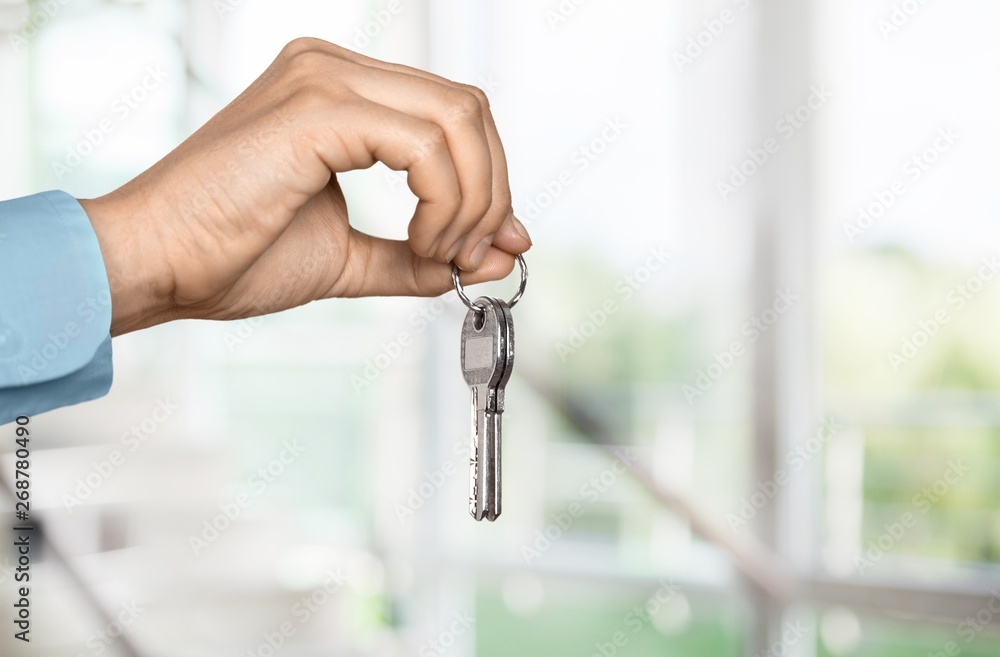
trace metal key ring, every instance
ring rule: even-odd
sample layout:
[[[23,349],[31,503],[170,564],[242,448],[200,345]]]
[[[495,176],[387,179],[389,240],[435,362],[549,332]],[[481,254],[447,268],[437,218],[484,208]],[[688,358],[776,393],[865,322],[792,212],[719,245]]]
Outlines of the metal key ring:
[[[525,290],[528,273],[526,265],[522,255],[518,254],[515,258],[521,270],[521,278],[519,288],[515,295],[507,302],[507,307],[512,308],[519,301]],[[455,264],[452,273],[452,279],[457,293],[460,298],[470,310],[484,311],[485,309],[477,306],[469,299],[465,292],[460,280],[460,271]]]

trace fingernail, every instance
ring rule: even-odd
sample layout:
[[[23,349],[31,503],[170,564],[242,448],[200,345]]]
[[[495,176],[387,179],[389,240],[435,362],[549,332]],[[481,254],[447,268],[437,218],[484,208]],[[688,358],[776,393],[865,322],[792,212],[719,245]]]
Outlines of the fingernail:
[[[526,239],[530,246],[532,242],[530,237],[524,225],[515,216],[511,215],[513,222],[512,222],[515,228],[520,235]]]
[[[486,258],[492,242],[492,236],[488,236],[479,243],[472,252],[470,256],[470,263],[473,268],[477,269],[482,265]]]
[[[443,236],[442,236],[435,240],[430,249],[426,257],[433,258],[438,249],[439,245],[442,240]]]
[[[464,240],[460,240],[455,243],[447,253],[444,261],[447,263],[452,261],[457,254],[464,243]]]

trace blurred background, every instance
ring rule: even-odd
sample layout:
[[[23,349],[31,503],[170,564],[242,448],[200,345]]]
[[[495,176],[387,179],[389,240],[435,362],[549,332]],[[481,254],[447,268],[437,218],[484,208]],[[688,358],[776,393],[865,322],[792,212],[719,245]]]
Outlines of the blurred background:
[[[468,395],[457,361],[464,308],[452,292],[438,299],[335,300],[236,323],[177,322],[115,339],[115,387],[101,400],[32,418],[34,515],[50,540],[33,554],[33,642],[15,642],[7,619],[0,640],[2,655],[187,657],[612,655],[860,657],[1000,655],[1000,167],[1000,4],[986,0],[947,3],[918,0],[516,0],[486,4],[447,0],[43,0],[0,2],[0,198],[58,188],[82,198],[107,193],[157,161],[240,92],[295,36],[317,36],[375,57],[423,68],[486,90],[505,142],[516,211],[533,233],[528,290],[516,310],[517,366],[506,392],[503,516],[494,524],[468,517]],[[400,175],[379,166],[341,177],[355,224],[371,233],[403,238],[414,201]],[[7,539],[0,551],[0,604],[11,614],[14,554]],[[3,477],[13,472],[13,424],[0,429]],[[481,288],[506,299],[516,288],[513,278]]]

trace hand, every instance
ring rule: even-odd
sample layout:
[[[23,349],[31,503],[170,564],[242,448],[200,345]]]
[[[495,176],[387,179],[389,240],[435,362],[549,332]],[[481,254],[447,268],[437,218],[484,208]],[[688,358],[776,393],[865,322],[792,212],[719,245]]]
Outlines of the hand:
[[[97,233],[112,289],[112,335],[180,318],[233,319],[279,311],[322,298],[385,295],[437,296],[451,288],[451,261],[464,270],[463,283],[500,279],[512,270],[515,256],[532,244],[523,226],[513,215],[505,156],[486,97],[481,91],[413,68],[381,62],[317,39],[297,39],[286,46],[267,70],[250,87],[166,157],[132,181],[104,197],[81,201]],[[371,166],[377,161],[407,173],[408,185],[418,199],[405,242],[361,234],[349,225],[346,203],[335,174]]]

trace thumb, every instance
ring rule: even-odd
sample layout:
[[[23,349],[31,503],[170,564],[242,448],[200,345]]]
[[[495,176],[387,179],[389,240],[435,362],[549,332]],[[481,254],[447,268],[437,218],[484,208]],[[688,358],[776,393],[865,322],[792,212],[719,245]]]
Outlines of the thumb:
[[[453,289],[452,263],[442,263],[415,253],[407,241],[391,240],[368,235],[352,228],[350,233],[347,254],[347,265],[340,279],[328,296],[354,297],[373,296],[437,296]],[[474,272],[461,272],[461,282],[466,285],[501,279],[510,274],[514,267],[514,255],[492,246],[482,266]]]

